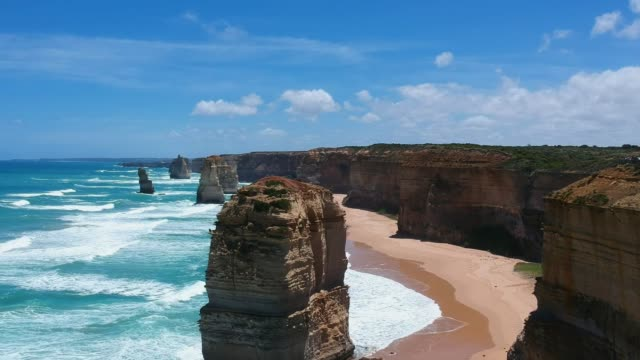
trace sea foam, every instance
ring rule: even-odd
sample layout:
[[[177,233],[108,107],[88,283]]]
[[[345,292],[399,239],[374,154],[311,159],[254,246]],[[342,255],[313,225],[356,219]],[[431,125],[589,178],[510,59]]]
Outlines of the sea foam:
[[[63,190],[59,190],[51,191],[40,193],[25,193],[9,194],[6,196],[17,197],[21,197],[28,198],[44,196],[59,197],[63,196],[68,193],[74,193],[77,191],[73,189],[65,189]]]
[[[2,243],[0,243],[0,254],[13,250],[28,247],[31,245],[32,240],[30,237],[26,236],[22,236],[22,237]]]
[[[12,206],[17,207],[23,207],[31,204],[30,203],[28,200],[17,200],[19,201],[11,202],[11,204]]]
[[[112,203],[109,203],[101,205],[81,205],[77,204],[61,205],[46,205],[30,206],[29,209],[38,210],[53,210],[70,211],[93,212],[99,212],[105,210],[113,209],[116,206]]]
[[[23,274],[19,277],[13,276],[6,278],[0,277],[1,283],[8,283],[26,289],[40,291],[67,292],[83,296],[96,295],[115,295],[129,297],[141,297],[164,304],[172,304],[187,301],[205,292],[204,281],[198,281],[183,288],[179,288],[173,285],[152,280],[141,280],[122,278],[111,278],[103,275],[93,274],[62,274],[56,271],[49,271],[32,274]]]

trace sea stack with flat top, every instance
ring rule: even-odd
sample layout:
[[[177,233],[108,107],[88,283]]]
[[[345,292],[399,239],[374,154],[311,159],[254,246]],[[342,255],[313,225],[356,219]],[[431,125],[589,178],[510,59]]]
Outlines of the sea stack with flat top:
[[[234,167],[229,166],[220,156],[210,156],[204,160],[201,172],[198,190],[197,191],[197,203],[224,203],[224,193],[235,193],[238,188],[238,177]]]
[[[538,300],[538,307],[530,316],[526,322],[524,330],[508,355],[509,360],[554,359],[640,359],[640,168],[631,164],[605,170],[551,194],[545,201],[545,222],[543,252],[543,276],[537,280],[535,294]]]
[[[348,311],[349,307],[348,287],[343,284],[347,263],[345,252],[346,232],[344,211],[333,200],[331,192],[321,187],[278,177],[268,177],[241,189],[220,211],[211,242],[208,267],[206,271],[206,287],[209,303],[201,309],[200,329],[202,338],[202,351],[205,359],[277,360],[336,360],[349,359],[352,355],[354,347],[349,337]]]
[[[178,155],[178,157],[171,162],[169,170],[171,180],[172,179],[191,179],[191,164],[189,159]]]
[[[148,175],[145,169],[143,168],[138,168],[138,175],[139,179],[140,193],[149,194],[153,194],[155,191],[153,184],[151,180],[149,180]]]

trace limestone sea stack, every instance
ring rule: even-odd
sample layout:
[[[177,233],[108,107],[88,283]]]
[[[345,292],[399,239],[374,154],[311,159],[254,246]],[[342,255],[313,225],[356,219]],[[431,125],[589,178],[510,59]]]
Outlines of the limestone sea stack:
[[[526,322],[524,331],[509,352],[508,359],[640,359],[640,168],[630,165],[605,170],[551,194],[545,201],[545,222],[543,252],[543,277],[538,279],[535,290],[539,305]]]
[[[191,175],[191,165],[190,160],[179,155],[178,157],[172,161],[169,168],[170,178],[173,179],[190,179]]]
[[[344,276],[347,266],[345,252],[346,232],[344,211],[333,201],[331,192],[321,187],[278,177],[268,177],[241,189],[220,211],[211,242],[208,267],[206,271],[206,285],[209,301],[201,310],[200,330],[202,337],[202,350],[205,359],[272,360],[338,360],[351,358],[354,348],[349,336],[348,312],[349,308],[348,288],[344,284]]]
[[[148,175],[145,169],[143,168],[139,168],[138,171],[139,182],[140,188],[140,193],[149,194],[153,194],[155,191],[154,187],[151,180],[149,180]]]
[[[205,159],[202,167],[197,195],[197,203],[224,203],[224,193],[236,193],[238,185],[238,178],[236,173],[232,167],[227,164],[220,156],[211,156]]]

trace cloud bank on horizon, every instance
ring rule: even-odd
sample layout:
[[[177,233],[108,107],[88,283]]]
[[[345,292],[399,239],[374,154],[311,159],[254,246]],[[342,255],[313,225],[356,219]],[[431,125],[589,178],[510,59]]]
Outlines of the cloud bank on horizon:
[[[0,108],[0,158],[99,156],[167,156],[177,152],[195,155],[249,151],[303,149],[321,146],[362,145],[379,142],[425,143],[462,142],[514,145],[538,144],[611,145],[637,142],[634,134],[640,131],[640,63],[640,0],[610,2],[582,1],[578,12],[568,4],[551,15],[542,11],[553,2],[545,0],[535,4],[516,4],[500,11],[511,14],[496,25],[487,24],[497,9],[471,2],[468,9],[416,2],[407,10],[390,16],[371,3],[370,8],[342,7],[346,17],[336,16],[331,2],[308,9],[299,7],[285,9],[277,3],[272,9],[253,3],[252,8],[230,5],[215,9],[187,2],[155,9],[141,20],[156,32],[142,30],[139,19],[77,3],[64,24],[36,24],[36,19],[47,11],[60,11],[69,9],[28,9],[28,4],[14,5],[12,17],[0,14],[0,92],[6,105]],[[96,17],[92,28],[76,20],[78,15],[99,13],[105,18],[103,23]],[[109,16],[121,19],[121,27],[115,28]],[[355,19],[351,17],[357,10],[365,13]],[[322,26],[331,19],[334,28]]]

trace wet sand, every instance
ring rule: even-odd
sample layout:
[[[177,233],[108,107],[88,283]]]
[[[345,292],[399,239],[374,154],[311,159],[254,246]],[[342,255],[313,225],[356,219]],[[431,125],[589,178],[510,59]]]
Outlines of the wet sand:
[[[388,359],[505,359],[507,351],[522,329],[525,319],[536,306],[536,299],[532,294],[535,280],[522,277],[512,270],[518,260],[497,256],[484,251],[462,248],[447,244],[432,243],[394,237],[397,227],[394,220],[370,211],[349,208],[345,208],[347,213],[348,239],[347,250],[351,255],[352,269],[381,275],[399,282],[410,288],[431,298],[440,306],[443,317],[430,326],[405,338],[396,340],[390,346],[370,356]],[[341,202],[344,195],[335,195],[337,201]]]

